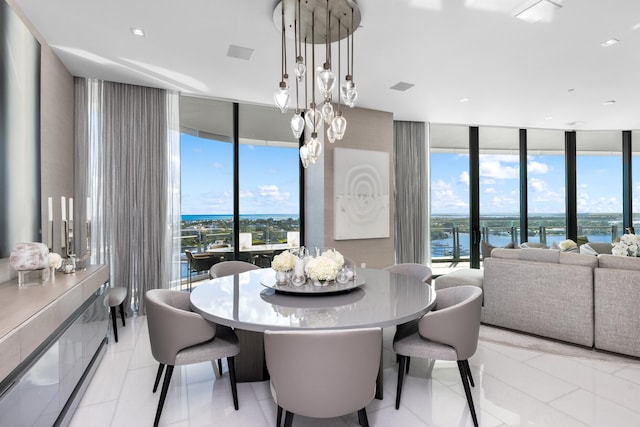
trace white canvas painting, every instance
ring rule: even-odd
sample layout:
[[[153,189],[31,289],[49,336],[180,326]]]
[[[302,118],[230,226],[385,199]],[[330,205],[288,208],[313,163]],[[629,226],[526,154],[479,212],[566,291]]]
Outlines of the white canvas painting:
[[[336,148],[334,152],[334,240],[382,238],[390,237],[389,222],[390,213],[389,208],[390,201],[389,192],[389,152]]]

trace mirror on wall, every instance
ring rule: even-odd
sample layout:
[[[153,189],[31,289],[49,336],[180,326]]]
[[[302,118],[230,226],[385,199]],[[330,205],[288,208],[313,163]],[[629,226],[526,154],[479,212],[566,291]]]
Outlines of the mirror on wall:
[[[15,244],[20,242],[41,241],[40,140],[40,45],[17,15],[3,0],[0,5],[0,84],[0,190],[0,258],[7,258]]]

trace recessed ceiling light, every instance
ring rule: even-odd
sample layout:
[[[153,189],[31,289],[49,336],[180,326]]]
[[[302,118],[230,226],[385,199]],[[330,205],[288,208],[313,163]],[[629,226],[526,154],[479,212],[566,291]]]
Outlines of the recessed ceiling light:
[[[459,102],[464,103],[466,103],[470,101],[471,100],[467,97],[464,97],[460,99]]]
[[[544,117],[544,120],[551,120],[554,118],[551,116],[546,116],[548,117]]]
[[[249,60],[253,53],[254,49],[233,45],[229,45],[227,56],[238,59]]]
[[[130,29],[132,34],[139,37],[144,37],[145,35],[145,31],[141,28],[135,27],[131,27]]]
[[[563,6],[556,0],[555,1],[549,0],[539,0],[519,12],[515,14],[515,17],[529,23],[542,22],[552,22],[554,15],[554,13]]]
[[[615,104],[617,102],[614,100],[611,100],[603,102],[603,105],[606,106]]]
[[[415,85],[410,83],[404,82],[398,82],[389,89],[400,91],[405,91],[413,87]]]
[[[600,44],[601,47],[608,47],[618,43],[619,41],[619,40],[615,38],[612,38]]]

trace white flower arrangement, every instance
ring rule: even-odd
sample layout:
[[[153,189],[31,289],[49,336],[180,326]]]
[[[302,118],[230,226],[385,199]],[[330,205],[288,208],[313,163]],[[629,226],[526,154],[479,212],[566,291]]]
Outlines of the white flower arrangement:
[[[289,271],[294,269],[297,257],[287,250],[273,257],[271,265],[272,269],[278,271]]]
[[[323,281],[334,281],[338,272],[343,266],[344,262],[344,257],[339,252],[332,250],[327,250],[320,256],[310,259],[305,266],[305,273],[309,279]]]
[[[340,267],[344,266],[344,258],[342,254],[336,250],[334,249],[328,249],[322,253],[322,256],[324,256],[328,257],[332,259],[338,263]]]
[[[613,243],[612,252],[613,255],[622,256],[638,256],[640,247],[640,236],[633,234],[623,234],[618,241]]]
[[[59,254],[55,253],[51,252],[53,253],[49,253],[49,267],[56,269],[60,268],[62,264],[62,258]]]

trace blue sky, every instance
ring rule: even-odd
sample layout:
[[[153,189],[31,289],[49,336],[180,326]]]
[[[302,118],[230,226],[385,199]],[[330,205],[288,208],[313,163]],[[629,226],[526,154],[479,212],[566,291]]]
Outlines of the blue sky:
[[[622,197],[621,154],[593,156],[578,156],[577,173],[578,213],[606,213],[622,211]],[[481,214],[510,214],[519,212],[519,160],[517,155],[481,155],[480,168],[480,193]],[[468,154],[453,154],[433,153],[431,157],[431,210],[433,215],[442,214],[468,214],[469,196]],[[565,168],[563,155],[533,155],[528,157],[528,192],[530,213],[565,213]]]
[[[298,197],[298,149],[240,144],[240,214],[297,214],[299,210]],[[181,141],[182,214],[233,214],[233,158],[232,144],[205,139],[183,134]],[[620,213],[622,209],[621,153],[606,154],[601,156],[578,156],[577,173],[578,213]],[[431,157],[431,214],[467,214],[469,203],[468,155],[433,153]],[[519,212],[518,155],[490,155],[482,154],[480,168],[481,214],[511,214]],[[529,183],[529,212],[560,214],[565,212],[564,155],[531,155],[528,159]],[[634,169],[634,211],[640,211],[640,163]]]
[[[298,195],[299,191],[298,178],[298,149],[240,144],[240,214],[298,214],[299,208]],[[181,209],[183,215],[196,214],[233,214],[233,148],[232,144],[181,134]]]

